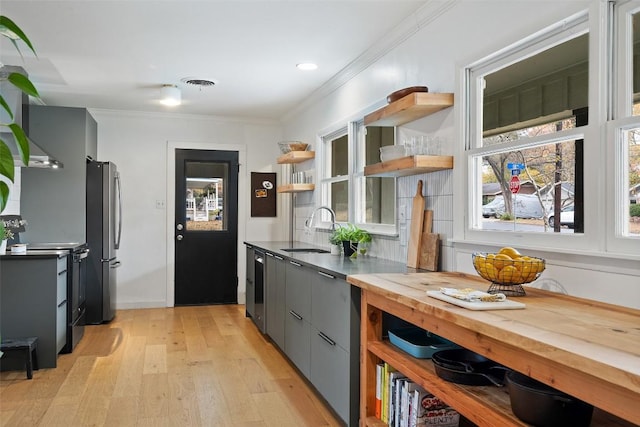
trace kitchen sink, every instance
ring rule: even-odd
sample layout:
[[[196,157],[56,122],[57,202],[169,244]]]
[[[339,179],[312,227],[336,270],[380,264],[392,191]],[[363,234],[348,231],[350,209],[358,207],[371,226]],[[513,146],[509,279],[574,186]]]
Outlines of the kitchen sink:
[[[316,248],[282,248],[281,250],[286,252],[299,253],[329,253],[329,251],[327,250]]]

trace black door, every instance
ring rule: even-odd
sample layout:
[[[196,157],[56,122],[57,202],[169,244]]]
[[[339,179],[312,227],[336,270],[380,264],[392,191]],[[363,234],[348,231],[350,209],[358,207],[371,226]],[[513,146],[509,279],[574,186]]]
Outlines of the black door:
[[[238,197],[238,151],[176,149],[176,156],[175,245],[175,305],[191,305],[237,303],[237,247]]]

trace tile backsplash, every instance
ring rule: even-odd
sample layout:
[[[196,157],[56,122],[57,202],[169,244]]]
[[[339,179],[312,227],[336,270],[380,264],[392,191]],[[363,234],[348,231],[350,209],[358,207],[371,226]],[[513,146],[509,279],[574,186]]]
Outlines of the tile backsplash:
[[[452,169],[431,173],[397,178],[396,183],[397,187],[396,208],[397,213],[400,206],[405,206],[407,211],[404,222],[398,221],[398,231],[404,235],[389,236],[373,235],[373,239],[370,249],[371,256],[402,262],[406,262],[407,252],[408,231],[411,221],[411,206],[416,192],[418,180],[423,180],[423,192],[426,209],[433,211],[433,232],[440,234],[441,243],[440,264],[440,270],[448,270],[453,261],[453,253],[449,240],[453,235],[453,218]],[[330,235],[325,231],[306,229],[305,222],[316,208],[315,199],[311,193],[299,193],[295,198],[294,219],[294,239],[323,247],[329,247],[328,239]]]

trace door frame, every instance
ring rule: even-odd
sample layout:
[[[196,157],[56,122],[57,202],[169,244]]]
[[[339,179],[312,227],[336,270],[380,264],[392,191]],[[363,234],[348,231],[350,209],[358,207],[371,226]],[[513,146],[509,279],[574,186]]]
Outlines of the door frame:
[[[223,144],[200,142],[177,142],[167,141],[166,205],[165,209],[166,215],[166,266],[166,307],[175,307],[175,242],[174,238],[175,210],[175,149],[188,149],[234,151],[238,152],[239,161],[238,184],[238,234],[237,255],[238,263],[237,267],[238,279],[238,304],[244,304],[244,292],[240,290],[245,281],[245,274],[246,253],[243,245],[246,229],[246,194],[243,190],[246,186],[246,144]]]

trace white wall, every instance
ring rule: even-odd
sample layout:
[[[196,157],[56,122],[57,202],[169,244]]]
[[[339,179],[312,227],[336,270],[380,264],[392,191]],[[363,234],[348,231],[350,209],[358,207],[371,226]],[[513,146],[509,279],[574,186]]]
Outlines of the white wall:
[[[266,121],[243,121],[210,117],[148,114],[99,110],[90,110],[98,125],[98,160],[115,162],[121,175],[123,184],[123,233],[121,249],[118,254],[123,266],[118,270],[117,308],[162,307],[168,304],[167,287],[171,288],[173,278],[168,273],[171,261],[166,256],[173,250],[168,245],[173,244],[172,224],[168,224],[174,208],[173,200],[167,200],[167,144],[214,146],[245,146],[246,158],[239,171],[247,185],[239,188],[239,197],[242,210],[239,214],[239,258],[238,262],[239,288],[238,292],[239,302],[244,303],[245,286],[245,263],[243,239],[247,236],[251,240],[283,240],[287,238],[286,216],[282,207],[278,205],[278,218],[251,218],[249,210],[249,182],[250,172],[279,172],[275,165],[275,160],[278,155],[277,141],[281,140],[281,125]],[[165,200],[166,209],[156,209],[156,200]]]
[[[284,133],[286,139],[300,139],[317,144],[319,133],[344,126],[347,120],[363,116],[390,93],[404,87],[426,84],[432,92],[454,92],[456,106],[398,128],[401,137],[417,132],[442,136],[448,141],[443,154],[454,154],[461,151],[460,130],[463,124],[460,102],[459,77],[461,68],[576,13],[598,4],[598,0],[572,1],[485,1],[431,2],[405,22],[407,38],[386,54],[367,66],[357,75],[330,93],[313,98],[286,119]],[[621,305],[640,308],[640,263],[635,257],[619,258],[595,254],[570,253],[538,248],[527,253],[547,258],[547,269],[534,285]],[[495,247],[453,241],[454,230],[462,229],[462,215],[454,217],[454,194],[465,191],[465,172],[459,164],[452,170],[397,179],[398,193],[397,207],[410,206],[418,178],[426,183],[427,209],[434,209],[434,229],[444,238],[441,265],[442,270],[475,273],[471,261],[471,253],[475,250],[495,250]],[[314,195],[308,194],[295,200],[295,223],[297,239],[328,246],[327,233],[317,232],[310,234],[303,229],[304,220],[317,205]],[[375,236],[371,249],[372,255],[404,262],[406,258],[406,235],[391,238]],[[404,226],[400,222],[400,230],[405,233],[410,222],[408,217]]]

